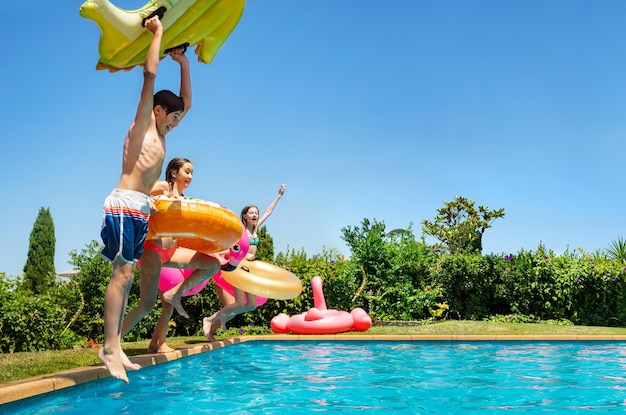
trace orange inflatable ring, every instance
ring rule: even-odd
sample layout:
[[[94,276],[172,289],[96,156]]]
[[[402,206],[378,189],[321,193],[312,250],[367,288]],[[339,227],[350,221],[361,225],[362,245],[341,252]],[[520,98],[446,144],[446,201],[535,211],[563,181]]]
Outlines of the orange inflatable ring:
[[[292,299],[298,296],[302,291],[302,283],[296,275],[287,270],[271,264],[257,260],[253,261],[243,260],[235,270],[230,272],[221,271],[221,273],[224,279],[232,285],[246,292],[260,296],[275,299]]]
[[[241,238],[243,226],[238,216],[227,208],[215,203],[193,198],[179,198],[159,197],[154,201],[158,211],[150,217],[147,240],[163,237],[177,237],[177,246],[189,248],[205,254],[213,253],[228,249],[232,246]]]

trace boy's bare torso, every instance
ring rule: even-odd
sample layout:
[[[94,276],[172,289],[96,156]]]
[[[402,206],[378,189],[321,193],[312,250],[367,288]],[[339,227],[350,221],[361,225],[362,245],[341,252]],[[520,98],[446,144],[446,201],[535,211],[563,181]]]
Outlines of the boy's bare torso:
[[[163,167],[165,152],[165,138],[158,133],[153,117],[152,122],[147,131],[143,134],[134,130],[135,125],[131,125],[128,133],[125,139],[124,144],[121,180],[116,188],[137,191],[149,195],[153,187],[158,180]],[[132,137],[135,133],[138,137]]]

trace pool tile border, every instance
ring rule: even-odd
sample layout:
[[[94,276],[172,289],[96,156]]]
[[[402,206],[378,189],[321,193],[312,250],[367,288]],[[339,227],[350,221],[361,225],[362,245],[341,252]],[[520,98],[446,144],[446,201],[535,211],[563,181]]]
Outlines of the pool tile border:
[[[478,335],[377,335],[355,334],[313,335],[277,335],[273,334],[230,338],[215,342],[202,344],[181,348],[169,353],[140,355],[131,357],[131,361],[145,367],[150,366],[209,351],[215,350],[235,344],[251,341],[317,341],[321,340],[382,341],[501,341],[505,340],[532,341],[573,341],[577,340],[594,341],[626,341],[626,335]],[[0,405],[24,399],[99,379],[105,378],[110,376],[105,367],[101,366],[86,366],[22,380],[0,384]]]

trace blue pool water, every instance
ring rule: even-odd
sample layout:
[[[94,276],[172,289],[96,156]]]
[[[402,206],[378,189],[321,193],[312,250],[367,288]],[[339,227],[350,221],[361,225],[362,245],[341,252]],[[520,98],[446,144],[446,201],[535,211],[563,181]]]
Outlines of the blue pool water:
[[[131,415],[172,414],[285,414],[383,412],[398,414],[545,413],[561,414],[618,413],[626,412],[626,342],[517,342],[481,342],[434,341],[414,342],[381,341],[327,342],[247,342],[131,372],[129,385],[109,378],[1,406],[0,413],[22,414],[127,414]]]

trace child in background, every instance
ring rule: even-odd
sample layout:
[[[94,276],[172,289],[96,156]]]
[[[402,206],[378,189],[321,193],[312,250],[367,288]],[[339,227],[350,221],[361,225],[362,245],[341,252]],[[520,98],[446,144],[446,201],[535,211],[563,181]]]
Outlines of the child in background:
[[[257,306],[257,300],[256,295],[244,292],[243,290],[234,287],[234,297],[220,286],[215,285],[215,288],[224,307],[209,317],[203,318],[203,332],[209,341],[215,341],[214,334],[218,327],[225,327],[225,324],[237,315],[254,310]],[[241,219],[249,238],[249,249],[245,259],[252,261],[256,259],[256,255],[259,239],[257,232],[260,227],[268,218],[272,213],[279,200],[283,196],[287,186],[283,183],[280,187],[277,195],[267,208],[262,216],[259,219],[259,208],[253,205],[245,206],[241,212]]]

